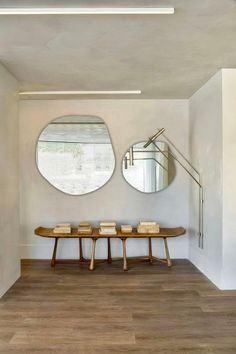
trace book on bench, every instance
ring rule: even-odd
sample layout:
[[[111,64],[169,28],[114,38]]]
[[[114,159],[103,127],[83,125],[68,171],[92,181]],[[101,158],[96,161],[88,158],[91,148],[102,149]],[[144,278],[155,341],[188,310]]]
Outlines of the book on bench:
[[[60,234],[70,234],[71,232],[71,224],[67,223],[59,223],[61,224],[57,224],[55,228],[53,229],[53,233]]]

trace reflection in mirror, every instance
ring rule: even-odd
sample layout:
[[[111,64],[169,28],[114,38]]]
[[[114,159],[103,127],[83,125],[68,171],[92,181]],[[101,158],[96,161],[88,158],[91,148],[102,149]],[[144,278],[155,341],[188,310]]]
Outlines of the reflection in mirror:
[[[122,163],[122,167],[123,175],[127,182],[136,189],[145,193],[150,193],[159,191],[165,188],[170,184],[174,177],[174,163],[169,150],[167,143],[158,141],[152,143],[146,148],[144,148],[145,141],[131,146],[124,156]]]
[[[38,140],[36,152],[36,159],[39,171],[48,182],[61,191],[73,195],[82,195],[94,191],[98,189],[108,182],[112,175],[115,167],[115,159],[111,142],[108,130],[103,120],[99,117],[78,115],[79,116],[65,116],[52,121],[41,133]]]

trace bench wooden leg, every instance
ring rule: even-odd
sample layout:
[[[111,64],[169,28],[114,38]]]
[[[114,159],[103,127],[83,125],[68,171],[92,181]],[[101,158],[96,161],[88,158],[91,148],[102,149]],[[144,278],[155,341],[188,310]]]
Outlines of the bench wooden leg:
[[[167,238],[164,238],[164,243],[166,255],[166,258],[168,267],[171,267],[172,265],[171,259],[170,256],[168,247]]]
[[[107,238],[108,248],[108,252],[107,263],[111,264],[112,263],[111,250],[111,245],[110,238]]]
[[[92,246],[91,259],[89,268],[91,271],[94,270],[95,266],[95,253],[96,241],[98,240],[93,238],[92,241]]]
[[[122,238],[123,252],[123,270],[126,271],[128,270],[127,262],[126,249],[126,238]]]
[[[152,248],[152,238],[150,237],[148,238],[149,246],[149,262],[152,263],[153,263]]]
[[[79,257],[80,255],[79,261],[80,263],[84,263],[85,260],[83,256],[83,247],[82,238],[79,238]]]
[[[55,238],[53,253],[51,261],[51,267],[55,267],[56,263],[56,257],[57,247],[58,241],[58,237]]]

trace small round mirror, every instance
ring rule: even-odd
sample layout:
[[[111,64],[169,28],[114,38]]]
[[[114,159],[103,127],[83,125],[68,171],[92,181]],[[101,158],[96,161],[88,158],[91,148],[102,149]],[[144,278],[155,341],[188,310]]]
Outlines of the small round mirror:
[[[174,162],[169,150],[167,143],[159,141],[151,143],[147,148],[143,148],[146,142],[144,141],[133,145],[129,148],[122,160],[122,170],[124,178],[131,186],[140,191],[146,193],[151,193],[160,191],[168,186],[172,181],[175,175]]]
[[[57,119],[49,123],[41,133],[38,140],[36,151],[36,159],[38,168],[42,176],[51,184],[59,190],[71,195],[82,195],[96,190],[105,185],[112,176],[115,166],[115,159],[111,141],[107,127],[103,120],[99,117],[91,116],[74,115],[72,116],[65,116]]]

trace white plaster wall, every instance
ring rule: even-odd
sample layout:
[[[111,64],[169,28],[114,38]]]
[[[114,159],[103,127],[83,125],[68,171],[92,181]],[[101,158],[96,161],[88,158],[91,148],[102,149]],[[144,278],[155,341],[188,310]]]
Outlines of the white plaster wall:
[[[158,193],[147,195],[136,191],[125,182],[121,172],[121,160],[124,153],[131,144],[149,137],[160,127],[165,127],[167,134],[177,145],[180,149],[188,154],[188,100],[64,100],[32,101],[20,102],[20,196],[21,258],[50,258],[53,244],[52,240],[34,237],[34,229],[38,226],[52,226],[59,221],[69,221],[76,224],[80,221],[87,220],[97,223],[101,220],[106,219],[135,224],[141,219],[154,219],[160,222],[162,226],[188,226],[189,177],[177,167],[177,176],[169,188]],[[41,131],[52,119],[69,114],[86,114],[99,116],[104,119],[109,129],[116,157],[116,168],[112,179],[100,190],[84,196],[70,196],[62,193],[51,186],[38,172],[35,161],[35,148],[38,136]],[[173,258],[188,258],[188,237],[184,236],[170,241],[170,251]],[[78,258],[78,240],[62,240],[58,249],[58,257],[63,258]],[[143,254],[147,253],[147,240],[128,240],[128,255]],[[106,247],[103,240],[99,240],[97,247],[97,257],[104,257],[106,253]],[[112,240],[112,255],[121,255],[121,243],[117,240]],[[162,255],[162,247],[157,246],[157,242],[154,242],[154,251]],[[88,240],[85,245],[85,255],[88,256],[90,252],[90,244]]]
[[[18,184],[19,183],[18,164],[18,86],[17,82],[9,72],[0,64],[0,172],[0,234],[0,297],[10,288],[20,275],[19,240],[19,191]]]
[[[190,133],[189,137],[190,141],[190,152],[192,164],[200,171],[202,178],[202,183],[204,187],[204,249],[199,249],[197,239],[195,235],[198,231],[198,187],[193,183],[191,187],[190,204],[190,248],[189,257],[193,264],[194,264],[219,287],[221,280],[222,258],[222,215],[223,211],[222,186],[222,159],[223,155],[222,144],[222,72],[220,71],[215,75],[190,98]]]
[[[221,288],[224,289],[236,289],[236,69],[222,69],[222,76],[223,98],[223,262]]]

